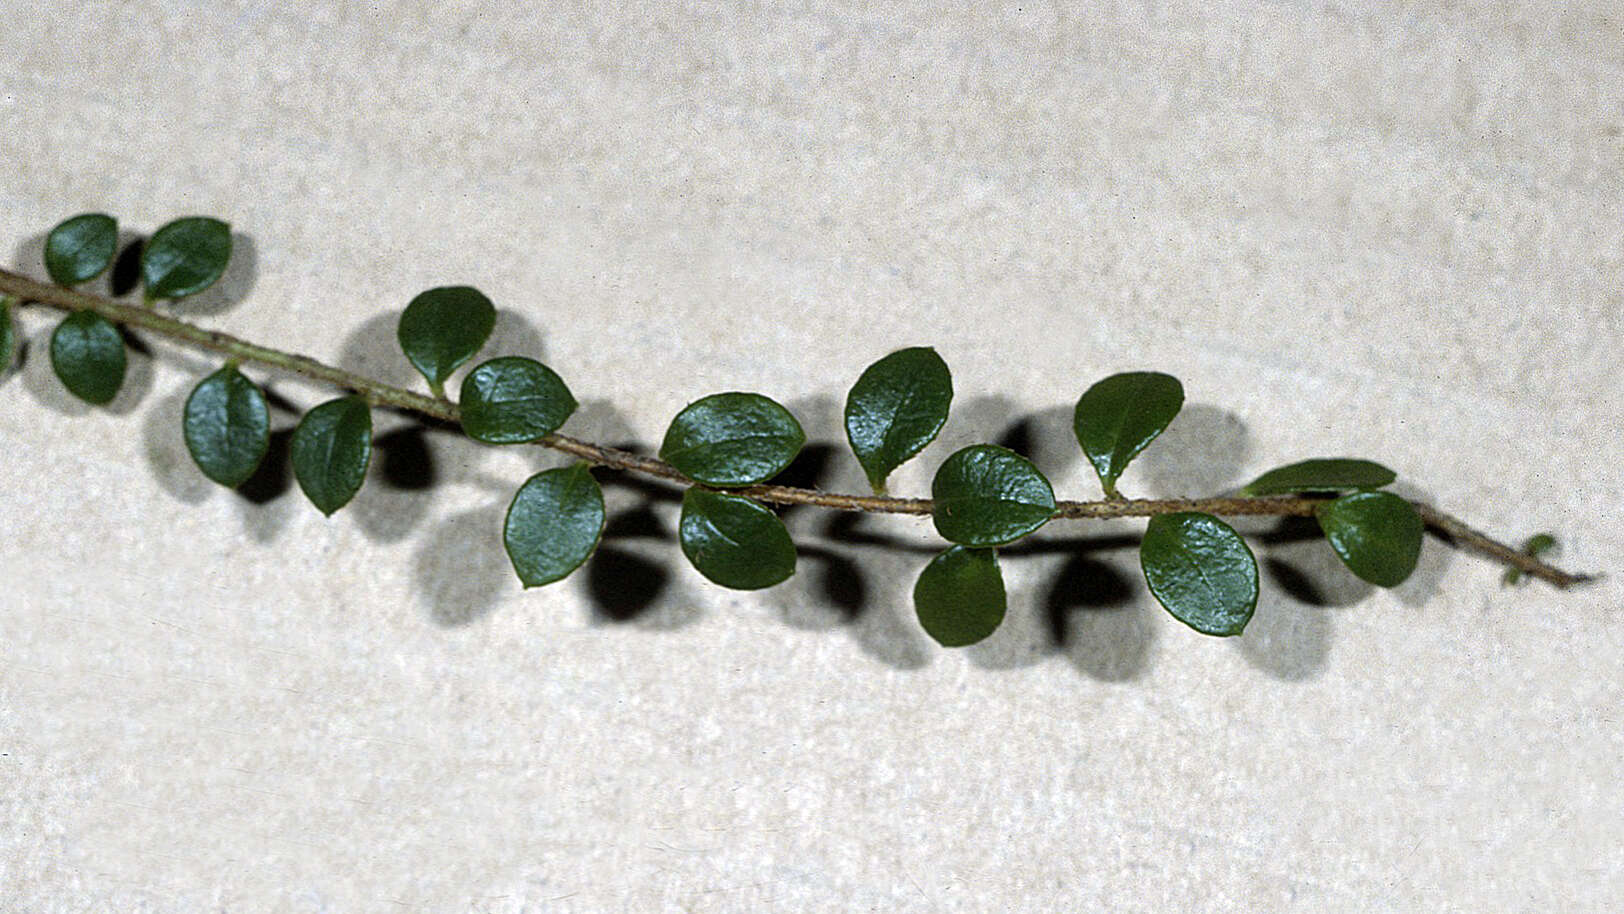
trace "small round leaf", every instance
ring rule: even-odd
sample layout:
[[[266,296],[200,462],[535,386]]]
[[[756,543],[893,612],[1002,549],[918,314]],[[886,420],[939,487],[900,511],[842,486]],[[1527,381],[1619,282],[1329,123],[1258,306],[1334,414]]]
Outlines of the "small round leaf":
[[[1388,492],[1358,492],[1316,506],[1316,517],[1331,546],[1347,567],[1359,578],[1381,587],[1393,587],[1403,582],[1413,571],[1418,561],[1424,530],[1424,523],[1409,501]]]
[[[161,227],[147,243],[142,252],[141,268],[146,300],[178,299],[204,291],[223,275],[232,252],[232,241],[229,224],[211,217],[188,217],[173,221]]]
[[[436,394],[441,391],[445,382],[456,369],[471,359],[487,341],[495,325],[496,311],[490,300],[475,288],[465,286],[431,288],[414,297],[402,314],[397,329],[398,342],[408,359],[426,379]]]
[[[995,445],[973,445],[951,454],[939,469],[931,485],[934,504],[933,520],[939,533],[948,541],[975,548],[1007,544],[1038,529],[1054,515],[1056,504],[1051,485],[1032,463],[1014,452]]]
[[[995,551],[954,546],[934,557],[923,570],[915,585],[913,596],[917,616],[922,626],[931,637],[945,647],[959,647],[977,643],[992,634],[1002,622],[1006,611],[1006,594]]]
[[[1522,549],[1523,554],[1537,559],[1544,554],[1556,549],[1558,544],[1553,534],[1547,533],[1538,533],[1528,538],[1524,543]],[[1520,569],[1512,567],[1506,569],[1503,578],[1504,585],[1517,585],[1521,580],[1523,575]],[[5,364],[0,360],[0,367]]]
[[[510,444],[534,441],[556,430],[577,409],[577,402],[559,376],[540,362],[525,357],[509,356],[488,360],[469,372],[462,383],[459,406],[463,431],[476,440],[491,444]]]
[[[851,446],[875,491],[882,491],[888,474],[932,442],[946,422],[953,393],[950,371],[932,347],[913,347],[891,353],[867,368],[850,391],[845,408],[845,426]]]
[[[1555,549],[1558,544],[1554,535],[1549,533],[1539,533],[1530,537],[1524,542],[1522,550],[1525,554],[1536,558]]]
[[[1184,396],[1182,384],[1170,375],[1154,372],[1132,372],[1113,375],[1094,384],[1079,399],[1074,412],[1074,434],[1095,469],[1108,496],[1116,496],[1116,482],[1129,463],[1170,424],[1182,407]]]
[[[44,256],[46,269],[53,281],[61,285],[69,286],[89,280],[101,274],[112,262],[116,253],[117,239],[117,222],[110,216],[99,213],[85,213],[67,219],[53,228],[46,238]]]
[[[788,579],[795,571],[796,551],[786,527],[772,510],[748,498],[692,487],[684,494],[679,525],[679,538],[682,551],[697,570],[708,579],[724,587],[747,590],[769,587]]]
[[[789,465],[805,443],[805,432],[792,414],[773,400],[755,393],[732,392],[710,395],[688,405],[675,417],[669,427],[660,450],[660,457],[694,480],[713,486],[745,486],[766,480]]]
[[[1210,514],[1187,512],[1154,516],[1150,518],[1140,549],[1142,569],[1151,592],[1171,615],[1201,633],[1218,636],[1240,635],[1253,614],[1259,594],[1258,569],[1253,555],[1243,540],[1231,527]]]
[[[1258,496],[1311,492],[1331,492],[1358,489],[1378,488],[1392,483],[1396,478],[1396,473],[1384,466],[1367,460],[1350,458],[1315,458],[1276,468],[1263,474],[1242,489],[1241,495]]]
[[[53,371],[72,394],[90,403],[99,405],[109,403],[120,389],[126,370],[126,354],[122,336],[113,324],[93,311],[77,311],[65,318],[53,332],[50,349]]]
[[[585,464],[578,464],[539,472],[526,481],[517,492],[507,512],[504,530],[504,544],[517,575],[525,588],[548,584],[565,578],[589,557],[599,542],[605,523],[605,507],[601,488]]]
[[[370,459],[372,446],[372,424],[370,410],[364,398],[352,395],[323,403],[309,410],[301,419],[293,434],[290,445],[290,456],[295,478],[310,501],[326,515],[330,515],[349,502],[363,485]]]
[[[195,387],[184,406],[183,433],[189,452],[204,475],[223,486],[235,488],[252,476],[267,451],[269,443],[269,414],[264,394],[233,366],[227,365],[204,379]]]

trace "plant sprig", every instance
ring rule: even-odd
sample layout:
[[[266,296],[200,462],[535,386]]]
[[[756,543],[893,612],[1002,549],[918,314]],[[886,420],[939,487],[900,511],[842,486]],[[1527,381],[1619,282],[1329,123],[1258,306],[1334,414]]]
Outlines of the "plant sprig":
[[[347,505],[364,483],[372,451],[371,409],[383,406],[459,425],[472,439],[491,445],[535,443],[578,457],[578,463],[534,474],[517,489],[504,522],[503,542],[523,587],[560,581],[591,557],[606,526],[603,495],[590,467],[602,466],[659,478],[685,487],[677,536],[682,552],[703,576],[727,588],[756,589],[775,585],[795,574],[796,550],[788,530],[769,505],[813,505],[838,510],[930,516],[948,547],[924,566],[912,594],[922,628],[945,647],[973,644],[995,632],[1007,609],[998,551],[1059,518],[1148,517],[1139,557],[1151,594],[1176,618],[1205,635],[1241,634],[1259,600],[1257,561],[1242,537],[1221,516],[1314,516],[1336,556],[1357,576],[1381,587],[1398,586],[1416,567],[1426,525],[1508,566],[1507,582],[1526,574],[1565,588],[1591,579],[1560,570],[1538,557],[1555,543],[1544,533],[1518,551],[1429,506],[1385,491],[1398,475],[1374,461],[1319,457],[1270,470],[1233,495],[1192,499],[1127,499],[1116,488],[1128,465],[1174,421],[1185,399],[1181,382],[1163,372],[1139,371],[1111,375],[1088,388],[1076,403],[1073,431],[1106,496],[1096,501],[1059,501],[1038,467],[1013,451],[990,444],[971,445],[950,455],[935,473],[930,500],[884,495],[887,476],[933,441],[947,422],[953,395],[951,372],[933,348],[913,347],[891,352],[865,370],[850,391],[844,415],[849,444],[876,494],[845,495],[771,484],[806,444],[805,432],[790,410],[757,392],[726,392],[700,398],[673,417],[657,459],[559,434],[578,404],[563,380],[548,366],[522,355],[500,355],[467,372],[455,403],[444,394],[447,379],[482,350],[494,326],[495,306],[471,285],[427,289],[405,307],[396,334],[404,355],[425,379],[428,396],[172,318],[154,305],[202,292],[223,276],[232,250],[229,225],[211,217],[178,218],[157,230],[141,255],[142,307],[72,289],[106,271],[115,256],[117,221],[91,212],[63,221],[46,237],[45,264],[54,286],[0,269],[0,372],[9,368],[14,303],[45,305],[70,312],[52,335],[52,367],[69,392],[92,404],[114,399],[126,370],[122,329],[147,331],[225,355],[225,365],[199,382],[186,403],[182,423],[187,448],[205,477],[232,488],[251,477],[268,450],[270,431],[265,395],[240,369],[250,364],[287,371],[349,392],[306,411],[293,435],[289,456],[300,488],[326,516]]]

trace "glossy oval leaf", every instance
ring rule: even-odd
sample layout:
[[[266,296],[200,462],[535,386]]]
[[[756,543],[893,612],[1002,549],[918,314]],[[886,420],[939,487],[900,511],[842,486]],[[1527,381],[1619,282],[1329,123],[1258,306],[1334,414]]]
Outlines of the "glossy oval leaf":
[[[1255,558],[1239,534],[1218,518],[1205,513],[1187,512],[1151,517],[1140,550],[1142,568],[1150,591],[1171,615],[1201,633],[1217,636],[1239,636],[1254,613],[1259,593],[1258,569]]]
[[[977,643],[992,634],[1003,621],[1006,611],[1006,593],[995,551],[991,549],[974,549],[955,545],[932,559],[918,578],[913,593],[916,614],[925,631],[940,644],[947,647],[959,647]]]
[[[679,525],[679,540],[683,553],[700,573],[713,582],[732,589],[751,590],[773,586],[789,578],[795,571],[796,551],[787,529],[777,515],[766,506],[744,497],[692,487],[684,494]]]
[[[290,457],[295,478],[310,501],[326,515],[330,515],[348,503],[360,489],[365,479],[372,451],[372,423],[370,410],[364,397],[353,395],[326,402],[311,409],[302,417],[291,438]]]
[[[1316,506],[1316,517],[1331,546],[1347,567],[1359,578],[1381,587],[1393,587],[1403,582],[1413,571],[1418,561],[1424,530],[1424,523],[1409,501],[1389,492],[1358,492]]]
[[[162,226],[145,245],[141,259],[141,271],[147,300],[183,298],[205,290],[224,274],[232,251],[232,241],[229,224],[211,217],[185,217]]]
[[[69,391],[86,402],[99,405],[109,403],[120,389],[126,372],[127,360],[122,335],[112,323],[94,312],[77,310],[58,325],[51,338],[50,353],[53,371]]]
[[[496,315],[495,307],[484,294],[469,286],[450,286],[430,289],[415,296],[403,312],[397,328],[397,340],[406,357],[424,377],[436,395],[442,394],[444,383],[456,369],[471,359],[485,344],[494,328]]]
[[[1359,489],[1379,488],[1391,484],[1396,478],[1396,473],[1386,467],[1368,460],[1349,458],[1315,458],[1276,468],[1265,473],[1244,487],[1240,493],[1249,496],[1260,496],[1312,492],[1329,492]]]
[[[184,406],[183,435],[189,452],[204,475],[223,486],[235,488],[252,476],[267,451],[269,443],[269,414],[264,394],[233,366],[227,365],[204,379],[195,387]]]
[[[1007,544],[1038,529],[1054,515],[1056,504],[1051,485],[1030,461],[1012,451],[992,444],[967,446],[946,458],[931,484],[934,503],[933,519],[938,532],[948,541],[974,548]]]
[[[560,377],[540,362],[525,357],[509,356],[492,359],[479,365],[464,378],[459,403],[462,426],[470,437],[489,444],[510,444],[534,441],[556,430],[576,409],[578,404]]]
[[[516,493],[507,512],[504,529],[504,544],[517,575],[525,588],[549,584],[565,578],[591,555],[598,543],[605,525],[605,507],[601,488],[585,464],[578,464],[539,472],[527,480]]]
[[[99,213],[85,213],[70,218],[56,225],[48,235],[45,243],[44,258],[46,269],[52,280],[60,285],[69,286],[84,282],[98,276],[110,266],[116,254],[117,240],[117,223],[113,217]]]
[[[1094,384],[1079,398],[1074,411],[1074,434],[1097,474],[1108,497],[1117,497],[1116,482],[1131,461],[1170,424],[1182,407],[1184,395],[1181,383],[1171,375],[1155,372],[1131,372],[1112,375]]]
[[[883,492],[886,478],[893,470],[918,453],[935,438],[947,420],[953,392],[949,368],[932,347],[915,347],[892,352],[864,370],[848,395],[844,415],[848,439],[875,492]]]
[[[786,468],[794,459],[806,441],[800,424],[788,410],[769,398],[755,393],[729,392],[707,396],[688,405],[671,421],[660,450],[660,457],[691,479],[713,486],[743,486],[762,482]]]

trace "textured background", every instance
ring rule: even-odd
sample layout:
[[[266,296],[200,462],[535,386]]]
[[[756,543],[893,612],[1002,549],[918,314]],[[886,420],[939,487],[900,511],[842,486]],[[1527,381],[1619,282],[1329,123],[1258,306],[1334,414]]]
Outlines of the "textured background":
[[[901,345],[934,344],[953,368],[959,397],[944,439],[893,480],[899,493],[922,493],[939,458],[972,440],[1020,443],[1070,498],[1095,492],[1067,428],[1076,395],[1112,370],[1161,368],[1184,379],[1187,410],[1122,481],[1129,494],[1208,494],[1305,455],[1364,455],[1398,468],[1408,489],[1508,539],[1553,529],[1569,566],[1611,575],[1588,590],[1501,589],[1497,567],[1430,541],[1415,577],[1391,593],[1359,585],[1318,542],[1259,543],[1266,594],[1244,638],[1207,640],[1165,617],[1143,590],[1130,525],[1053,527],[1042,548],[1007,563],[1012,617],[992,641],[957,652],[934,649],[913,620],[907,592],[931,538],[926,523],[790,513],[804,549],[797,578],[763,594],[722,592],[685,566],[671,538],[676,505],[658,489],[609,485],[614,525],[598,559],[568,583],[521,593],[497,539],[510,491],[553,455],[486,448],[380,416],[381,458],[359,500],[327,522],[275,473],[243,497],[205,482],[179,443],[179,404],[213,359],[155,341],[109,409],[78,405],[51,378],[44,346],[55,315],[30,310],[24,367],[0,378],[0,907],[7,911],[373,911],[1614,910],[1624,894],[1621,701],[1619,348],[1624,342],[1624,20],[1617,6],[1245,3],[1059,6],[1019,5],[663,5],[472,13],[441,5],[6,4],[0,44],[0,237],[9,265],[38,273],[43,231],[73,212],[104,209],[136,233],[193,212],[231,220],[239,256],[222,289],[176,309],[200,322],[410,384],[392,329],[404,302],[432,284],[477,284],[502,308],[497,347],[546,359],[585,403],[565,431],[651,448],[682,404],[718,389],[760,390],[795,408],[816,441],[839,446],[839,404],[862,367]],[[832,490],[860,489],[855,460],[834,448],[816,481]],[[300,409],[331,392],[256,372]]]

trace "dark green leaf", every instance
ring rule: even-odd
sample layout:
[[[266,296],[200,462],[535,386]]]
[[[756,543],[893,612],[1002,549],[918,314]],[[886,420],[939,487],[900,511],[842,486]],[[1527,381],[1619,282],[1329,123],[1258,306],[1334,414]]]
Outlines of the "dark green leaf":
[[[913,594],[916,613],[922,626],[931,637],[945,647],[959,647],[976,643],[991,635],[1002,622],[1006,611],[1006,594],[995,551],[991,549],[973,549],[955,545],[933,558],[918,578]]]
[[[7,371],[11,364],[15,347],[16,330],[12,313],[14,304],[13,299],[6,297],[0,297],[0,375]]]
[[[372,424],[370,410],[364,398],[351,395],[318,405],[304,415],[293,433],[290,446],[290,457],[295,476],[301,488],[313,504],[326,515],[330,515],[349,502],[363,485],[370,459],[372,446]]]
[[[876,493],[882,491],[888,474],[931,442],[946,422],[953,393],[950,372],[934,348],[914,347],[891,353],[865,370],[849,393],[845,409],[845,425],[850,444]]]
[[[205,476],[222,485],[235,488],[251,477],[267,451],[269,443],[269,414],[263,393],[233,366],[227,365],[204,379],[195,387],[184,407],[183,433],[189,452]]]
[[[1392,483],[1396,477],[1395,472],[1379,464],[1367,460],[1348,458],[1315,458],[1280,467],[1265,473],[1242,489],[1242,495],[1257,496],[1310,492],[1330,492],[1357,489],[1378,488]]]
[[[730,392],[711,395],[689,404],[673,419],[662,443],[660,457],[694,480],[713,486],[742,486],[761,482],[788,467],[805,443],[805,432],[791,413],[773,400],[755,393]]]
[[[86,213],[69,218],[53,228],[47,237],[44,254],[46,269],[53,281],[64,286],[69,286],[89,280],[101,274],[111,264],[116,253],[117,239],[117,222],[110,216],[99,213]]]
[[[1108,497],[1116,497],[1116,482],[1131,460],[1135,457],[1170,424],[1181,408],[1184,398],[1183,387],[1175,377],[1156,372],[1132,372],[1113,375],[1096,383],[1079,399],[1074,412],[1074,434],[1097,473]]]
[[[679,527],[680,544],[684,554],[698,571],[713,582],[729,588],[745,590],[765,588],[783,582],[795,572],[796,551],[788,531],[776,514],[766,507],[745,497],[714,492],[694,486],[684,494]]]
[[[1363,580],[1384,587],[1393,587],[1403,582],[1416,567],[1424,533],[1424,523],[1409,501],[1391,493],[1366,491],[1344,496],[1316,507],[1316,516],[1332,547],[1347,567]]]
[[[397,328],[397,339],[405,355],[424,377],[436,394],[441,394],[445,382],[454,371],[473,357],[487,341],[495,325],[496,311],[490,300],[475,288],[465,286],[431,288],[414,297],[403,312]]]
[[[126,369],[126,355],[122,336],[113,324],[93,311],[76,311],[63,320],[52,334],[50,353],[53,369],[60,380],[75,396],[93,404],[106,404],[114,398],[122,384]]]
[[[541,363],[529,358],[510,356],[492,359],[479,365],[463,379],[459,405],[464,431],[472,438],[490,444],[510,444],[534,441],[556,430],[577,409],[577,402],[558,375]]]
[[[590,556],[599,541],[605,522],[605,507],[601,489],[587,465],[578,463],[571,466],[542,471],[529,478],[517,492],[507,512],[504,531],[504,544],[517,574],[525,588],[553,583],[567,576]]]
[[[1539,533],[1527,539],[1522,548],[1522,552],[1526,555],[1536,558],[1556,548],[1557,542],[1553,535],[1548,533]],[[1503,579],[1504,585],[1516,585],[1522,580],[1522,572],[1517,568],[1513,567],[1506,570]]]
[[[159,229],[146,244],[142,254],[141,267],[146,299],[178,299],[204,291],[223,275],[232,252],[232,239],[228,223],[209,217],[187,217],[170,222]]]
[[[1142,569],[1151,592],[1171,615],[1201,633],[1218,636],[1240,635],[1253,614],[1259,594],[1258,568],[1252,553],[1243,540],[1231,527],[1210,514],[1186,512],[1151,517],[1140,548]]]
[[[1538,533],[1527,539],[1522,547],[1522,551],[1529,556],[1538,557],[1552,550],[1558,545],[1554,535],[1547,533]]]
[[[974,445],[955,452],[941,465],[933,481],[934,523],[940,534],[951,542],[976,548],[1007,544],[1038,529],[1054,515],[1056,504],[1051,485],[1033,464],[1013,451],[994,445]]]

